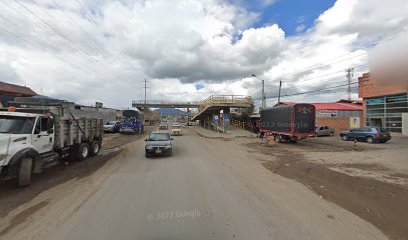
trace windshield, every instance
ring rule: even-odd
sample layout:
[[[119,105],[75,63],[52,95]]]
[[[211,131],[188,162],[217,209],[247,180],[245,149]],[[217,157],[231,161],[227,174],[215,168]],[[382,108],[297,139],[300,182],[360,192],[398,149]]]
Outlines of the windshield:
[[[125,118],[121,120],[121,123],[128,124],[133,124],[134,122],[134,120],[129,118]]]
[[[377,128],[376,127],[377,131],[382,132],[386,132],[388,131],[384,128]]]
[[[10,116],[0,116],[0,133],[24,134],[31,134],[33,127],[35,119],[35,118],[24,117]]]
[[[153,133],[149,136],[148,140],[151,141],[166,141],[170,140],[170,135],[167,133]]]

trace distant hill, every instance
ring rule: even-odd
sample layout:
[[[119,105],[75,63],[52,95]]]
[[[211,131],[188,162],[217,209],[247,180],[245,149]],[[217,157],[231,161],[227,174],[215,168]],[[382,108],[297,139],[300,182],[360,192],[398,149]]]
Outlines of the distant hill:
[[[183,111],[178,109],[170,108],[160,108],[152,111],[159,113],[162,116],[172,116],[183,115],[186,113]]]

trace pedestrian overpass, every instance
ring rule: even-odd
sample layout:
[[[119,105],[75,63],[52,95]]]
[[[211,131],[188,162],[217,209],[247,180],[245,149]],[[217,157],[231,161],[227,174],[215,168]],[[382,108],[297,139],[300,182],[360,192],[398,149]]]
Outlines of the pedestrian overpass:
[[[205,128],[213,129],[213,130],[226,133],[226,131],[230,129],[230,108],[248,108],[252,107],[253,103],[252,97],[248,96],[236,95],[214,95],[201,102],[198,108],[198,112],[192,117],[192,120],[200,120],[200,125]]]
[[[229,117],[231,108],[251,108],[253,105],[253,101],[252,97],[248,96],[238,95],[211,95],[210,97],[200,102],[188,101],[160,101],[132,100],[132,106],[139,109],[152,108],[197,108],[197,112],[192,116],[191,121],[200,120],[201,125],[206,128],[211,128],[219,131],[220,127],[224,133],[229,127]]]
[[[132,103],[132,107],[139,108],[137,109],[152,108],[197,108],[200,106],[200,102],[194,101],[171,101],[143,100],[133,100]]]

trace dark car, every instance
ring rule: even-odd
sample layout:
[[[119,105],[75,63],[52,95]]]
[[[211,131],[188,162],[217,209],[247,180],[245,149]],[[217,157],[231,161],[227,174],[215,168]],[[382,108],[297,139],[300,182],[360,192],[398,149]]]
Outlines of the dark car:
[[[103,127],[105,133],[106,132],[110,132],[114,133],[119,132],[120,128],[120,123],[117,121],[107,121],[109,122],[105,123]]]
[[[352,140],[365,141],[369,143],[380,142],[380,143],[384,143],[390,140],[391,139],[391,135],[390,134],[387,130],[383,128],[363,127],[361,128],[355,128],[348,131],[342,132],[340,135],[343,141]]]
[[[145,156],[148,157],[155,155],[172,155],[173,151],[172,141],[173,139],[168,132],[152,132],[146,140],[145,151]]]

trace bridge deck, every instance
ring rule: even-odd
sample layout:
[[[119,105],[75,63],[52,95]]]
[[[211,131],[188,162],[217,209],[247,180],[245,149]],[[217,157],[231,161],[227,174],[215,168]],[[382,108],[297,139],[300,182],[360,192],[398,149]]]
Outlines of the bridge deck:
[[[200,104],[199,102],[191,101],[192,102],[182,101],[155,101],[150,100],[145,102],[144,100],[133,100],[132,103],[132,107],[141,108],[198,108]]]

